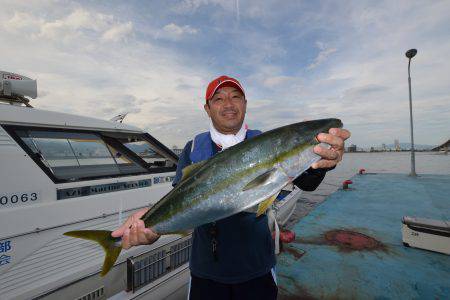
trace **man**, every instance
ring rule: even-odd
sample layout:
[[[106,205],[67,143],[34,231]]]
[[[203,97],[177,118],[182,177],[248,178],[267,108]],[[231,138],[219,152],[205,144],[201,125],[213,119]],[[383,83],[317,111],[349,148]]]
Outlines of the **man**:
[[[243,212],[212,223],[203,225],[194,229],[190,265],[191,274],[190,299],[277,299],[277,287],[273,269],[275,265],[274,243],[269,230],[267,216],[256,217],[255,213]],[[211,120],[210,131],[198,135],[186,145],[179,159],[174,185],[180,181],[182,169],[186,166],[209,158],[222,150],[261,133],[260,131],[247,129],[243,122],[245,117],[247,100],[242,86],[235,78],[221,76],[211,81],[207,88],[204,108]],[[313,150],[323,158],[292,182],[301,189],[310,191],[316,189],[323,179],[327,170],[334,168],[342,158],[345,140],[351,135],[346,129],[332,128],[329,133],[322,133],[317,136],[319,141],[331,145],[330,150],[316,146]],[[160,237],[150,229],[144,227],[144,223],[140,218],[148,209],[146,208],[135,213],[118,229],[111,234],[115,237],[122,237],[123,248],[127,249],[131,246],[154,243]]]

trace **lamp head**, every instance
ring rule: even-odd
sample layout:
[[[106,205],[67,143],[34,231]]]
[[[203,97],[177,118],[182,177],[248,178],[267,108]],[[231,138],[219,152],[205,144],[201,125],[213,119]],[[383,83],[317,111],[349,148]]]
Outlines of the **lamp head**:
[[[411,49],[409,50],[405,53],[406,57],[410,59],[414,57],[417,53],[417,49]]]

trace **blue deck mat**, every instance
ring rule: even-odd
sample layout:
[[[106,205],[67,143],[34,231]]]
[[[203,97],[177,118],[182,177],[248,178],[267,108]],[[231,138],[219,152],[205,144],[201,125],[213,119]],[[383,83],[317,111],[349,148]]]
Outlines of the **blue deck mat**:
[[[450,299],[450,256],[442,254],[403,246],[401,232],[401,218],[406,215],[410,216],[443,220],[450,220],[450,175],[422,175],[416,178],[398,174],[366,174],[353,177],[352,191],[340,190],[329,196],[326,201],[302,219],[295,225],[296,241],[285,246],[282,254],[278,257],[277,272],[280,290],[278,299]],[[371,250],[356,250],[330,244],[325,238],[326,234],[330,235],[337,230],[341,230],[361,233],[380,242]]]

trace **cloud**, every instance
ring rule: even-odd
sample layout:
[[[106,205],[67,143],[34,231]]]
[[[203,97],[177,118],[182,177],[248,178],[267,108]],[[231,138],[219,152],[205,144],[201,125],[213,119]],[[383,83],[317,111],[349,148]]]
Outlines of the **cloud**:
[[[114,42],[118,42],[130,34],[133,30],[133,26],[132,22],[119,22],[113,15],[91,12],[82,8],[75,8],[67,14],[62,16],[55,15],[55,18],[48,18],[28,13],[30,12],[15,11],[12,17],[7,20],[4,26],[5,31],[17,34],[23,34],[29,38],[36,40],[46,39],[58,43],[71,43],[76,40],[84,39],[83,44],[90,40],[99,38],[103,41]]]
[[[48,21],[42,21],[40,28],[39,38],[59,39],[73,35],[81,34],[83,30],[91,30],[95,32],[100,32],[105,31],[108,26],[113,22],[113,17],[107,15],[95,13],[91,13],[83,9],[76,9],[64,18]]]
[[[126,22],[128,23],[118,24],[109,29],[102,34],[102,40],[106,41],[110,41],[117,42],[121,40],[127,36],[132,32],[133,26],[131,22]]]
[[[7,19],[3,28],[5,31],[12,32],[37,32],[42,25],[43,21],[33,17],[29,14],[24,12],[20,12],[16,11],[10,19]]]
[[[215,8],[219,7],[228,11],[232,11],[235,9],[235,5],[234,1],[224,0],[182,0],[184,1],[179,1],[175,7],[173,7],[173,11],[179,14],[193,14],[203,7],[207,6],[211,6]]]
[[[198,33],[198,30],[188,25],[180,26],[173,23],[171,23],[164,26],[160,35],[159,36],[160,38],[172,40],[179,40],[185,36],[194,35]]]
[[[345,101],[349,101],[358,100],[362,98],[363,97],[367,98],[368,97],[372,98],[375,97],[379,97],[386,93],[390,88],[387,86],[378,85],[374,84],[367,84],[369,85],[360,86],[353,88],[348,89],[343,92],[342,99]]]
[[[273,76],[265,78],[263,82],[264,86],[271,88],[281,85],[283,85],[293,80],[296,80],[291,77],[287,76]]]
[[[16,45],[12,47],[1,47],[0,52],[2,56],[10,58],[2,69],[18,72],[38,79],[39,98],[32,105],[39,108],[109,119],[118,113],[129,112],[126,122],[151,131],[153,135],[161,137],[164,143],[183,145],[187,136],[192,135],[192,128],[201,128],[207,121],[206,115],[202,112],[202,93],[207,80],[198,74],[209,77],[209,72],[183,62],[177,54],[171,50],[162,48],[149,41],[138,39],[134,33],[135,28],[132,20],[122,21],[109,12],[105,13],[86,8],[70,7],[40,8],[53,13],[28,12],[24,13],[17,11],[8,16],[0,12],[0,16],[6,20],[0,27],[0,43]],[[7,26],[15,25],[22,17],[27,21],[9,31],[2,30]],[[190,27],[182,27],[184,31],[194,32]],[[126,38],[128,43],[118,43]],[[191,120],[187,127],[186,120]]]
[[[337,51],[337,49],[335,48],[331,48],[327,47],[321,42],[316,42],[317,48],[320,50],[318,54],[312,63],[307,67],[307,70],[309,70],[313,69],[317,67],[325,61],[327,60],[330,55]]]

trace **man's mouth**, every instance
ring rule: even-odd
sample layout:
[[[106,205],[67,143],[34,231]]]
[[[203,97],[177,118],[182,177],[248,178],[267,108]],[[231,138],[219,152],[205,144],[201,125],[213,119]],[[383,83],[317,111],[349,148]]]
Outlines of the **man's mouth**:
[[[226,111],[222,113],[222,116],[229,117],[235,117],[237,114],[237,112],[231,111]]]

